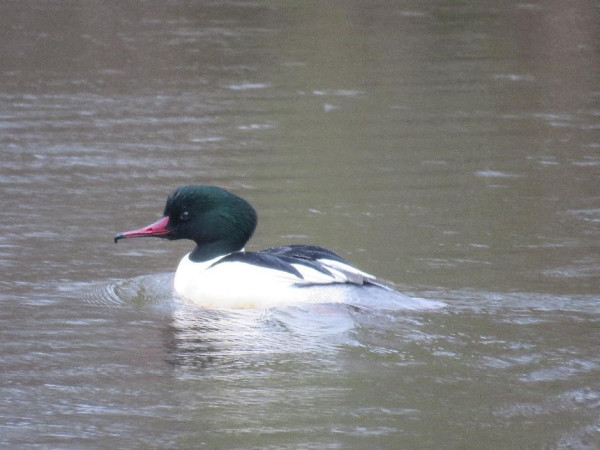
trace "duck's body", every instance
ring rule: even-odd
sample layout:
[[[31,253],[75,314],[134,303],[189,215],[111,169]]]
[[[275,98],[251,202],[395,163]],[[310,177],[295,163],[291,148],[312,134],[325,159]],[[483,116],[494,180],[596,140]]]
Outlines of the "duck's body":
[[[174,278],[174,290],[184,301],[206,307],[237,308],[255,308],[290,305],[312,302],[344,302],[344,286],[360,286],[373,281],[374,277],[355,268],[334,253],[320,247],[299,245],[273,248],[259,252],[235,252],[203,262],[195,262],[190,259],[190,254],[186,255],[179,264]]]
[[[377,286],[374,277],[354,267],[347,261],[331,251],[316,246],[296,245],[272,248],[258,252],[245,252],[243,248],[252,235],[257,221],[255,211],[246,201],[223,189],[210,186],[185,186],[173,192],[168,198],[163,217],[158,221],[144,228],[115,235],[115,242],[123,238],[154,236],[170,239],[193,239],[196,243],[195,249],[184,257],[179,264],[174,279],[174,291],[184,302],[206,307],[223,308],[244,308],[299,304],[310,302],[341,302],[345,300],[349,289],[360,289]]]

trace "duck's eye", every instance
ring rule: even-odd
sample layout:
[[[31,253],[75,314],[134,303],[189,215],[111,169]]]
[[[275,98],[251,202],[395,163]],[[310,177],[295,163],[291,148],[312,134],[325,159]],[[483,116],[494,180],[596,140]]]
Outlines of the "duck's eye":
[[[190,213],[188,211],[184,211],[179,215],[179,219],[183,221],[186,221],[190,219],[191,217]]]

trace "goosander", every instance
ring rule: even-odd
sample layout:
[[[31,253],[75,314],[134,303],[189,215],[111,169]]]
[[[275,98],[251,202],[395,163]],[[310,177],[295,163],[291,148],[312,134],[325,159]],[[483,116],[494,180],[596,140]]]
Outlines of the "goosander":
[[[313,245],[291,245],[272,248],[256,252],[245,252],[244,247],[251,237],[257,224],[257,215],[253,207],[245,200],[220,187],[201,185],[191,185],[178,188],[168,196],[162,218],[146,227],[117,234],[114,238],[115,243],[124,238],[158,237],[170,240],[191,239],[197,246],[180,261],[174,277],[174,292],[184,302],[202,307],[221,308],[258,308],[316,302],[322,303],[343,302],[348,288],[384,287],[375,282],[375,277],[354,267],[347,261],[332,251]]]

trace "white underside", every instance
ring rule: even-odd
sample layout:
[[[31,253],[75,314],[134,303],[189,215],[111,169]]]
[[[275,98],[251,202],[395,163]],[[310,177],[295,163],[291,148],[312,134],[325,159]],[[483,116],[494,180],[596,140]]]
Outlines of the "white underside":
[[[303,280],[290,273],[241,262],[224,262],[211,267],[216,262],[224,256],[202,263],[192,262],[187,254],[180,262],[175,275],[174,284],[174,291],[183,302],[203,307],[231,309],[236,308],[261,308],[323,302],[332,303],[346,300],[345,287],[361,285],[365,280],[373,281],[374,277],[351,266],[331,260],[318,260],[331,272],[330,276],[301,264],[292,264],[302,274]]]

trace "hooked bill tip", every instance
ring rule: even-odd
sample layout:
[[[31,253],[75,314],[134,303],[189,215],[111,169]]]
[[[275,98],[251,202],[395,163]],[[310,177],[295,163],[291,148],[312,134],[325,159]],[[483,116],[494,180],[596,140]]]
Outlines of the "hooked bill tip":
[[[114,236],[114,243],[116,244],[120,239],[124,238],[124,237],[123,233],[119,233]]]

